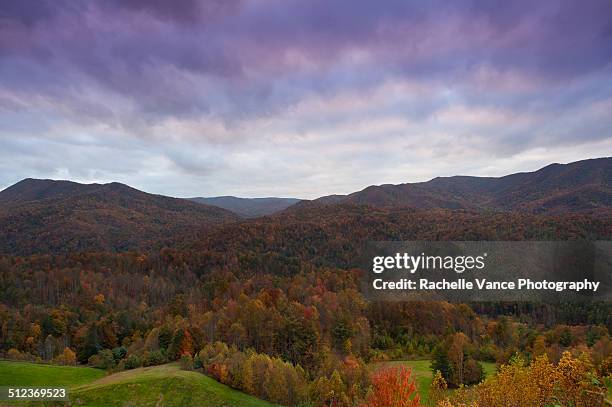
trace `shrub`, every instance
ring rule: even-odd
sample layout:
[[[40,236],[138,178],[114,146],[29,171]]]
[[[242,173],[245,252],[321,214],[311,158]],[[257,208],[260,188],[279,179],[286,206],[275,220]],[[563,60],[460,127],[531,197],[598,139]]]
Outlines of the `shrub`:
[[[189,371],[193,370],[193,359],[190,354],[185,354],[181,356],[180,361],[180,369],[185,370]]]
[[[144,352],[142,360],[145,367],[159,365],[167,362],[167,358],[165,357],[161,351],[157,350],[158,351],[148,351]]]
[[[96,354],[92,356],[88,359],[88,365],[97,368],[106,370],[111,369],[116,365],[114,356],[112,351],[108,349],[103,349]]]
[[[119,346],[112,349],[113,356],[115,360],[115,362],[119,362],[122,359],[127,355],[127,348],[123,346]]]
[[[194,369],[201,369],[203,366],[201,359],[198,352],[194,358]]]
[[[140,357],[134,354],[132,354],[125,359],[125,369],[134,369],[142,366],[142,361]]]
[[[66,365],[76,365],[77,358],[76,357],[76,353],[69,348],[65,347],[61,355],[60,355],[54,359],[54,362],[59,364]]]
[[[608,377],[612,377],[612,355],[609,356],[603,360],[599,367],[599,372],[600,376],[605,378]]]
[[[7,358],[11,360],[15,360],[19,361],[27,359],[25,358],[27,357],[18,350],[14,348],[12,348],[8,350],[7,354]]]
[[[481,364],[473,359],[467,359],[464,365],[464,375],[463,382],[466,384],[476,384],[481,382],[484,378],[484,371]]]

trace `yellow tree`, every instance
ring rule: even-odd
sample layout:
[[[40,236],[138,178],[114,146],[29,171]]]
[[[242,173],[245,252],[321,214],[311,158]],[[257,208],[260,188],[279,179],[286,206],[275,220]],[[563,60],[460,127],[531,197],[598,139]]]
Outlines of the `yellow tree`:
[[[431,385],[430,384],[429,398],[432,403],[436,404],[443,399],[448,386],[442,374],[438,369],[436,371],[433,377]]]

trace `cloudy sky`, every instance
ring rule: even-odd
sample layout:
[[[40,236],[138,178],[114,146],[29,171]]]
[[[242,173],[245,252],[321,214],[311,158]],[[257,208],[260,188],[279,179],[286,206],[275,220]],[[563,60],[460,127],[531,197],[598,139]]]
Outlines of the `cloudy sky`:
[[[564,1],[477,1],[255,0],[171,1],[157,0],[43,1],[3,0],[0,9],[0,189],[26,177],[68,179],[83,182],[123,182],[146,191],[184,197],[221,195],[314,197],[355,191],[372,184],[412,182],[448,175],[498,175],[536,169],[547,164],[612,155],[612,2],[608,0]]]

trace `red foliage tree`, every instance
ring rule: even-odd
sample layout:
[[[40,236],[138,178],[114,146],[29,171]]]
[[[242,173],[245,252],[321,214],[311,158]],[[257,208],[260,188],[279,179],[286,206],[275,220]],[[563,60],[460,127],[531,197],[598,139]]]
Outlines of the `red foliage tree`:
[[[375,373],[372,378],[372,391],[369,395],[363,407],[421,407],[419,394],[418,396],[416,386],[412,373],[412,370],[403,366],[382,369]]]

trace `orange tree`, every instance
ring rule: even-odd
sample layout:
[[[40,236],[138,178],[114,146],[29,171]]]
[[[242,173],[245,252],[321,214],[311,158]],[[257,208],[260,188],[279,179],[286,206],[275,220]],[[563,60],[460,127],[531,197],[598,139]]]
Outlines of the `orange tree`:
[[[364,407],[421,407],[420,400],[414,379],[412,376],[412,370],[403,366],[382,369],[375,373],[372,378],[372,389],[367,398]]]

